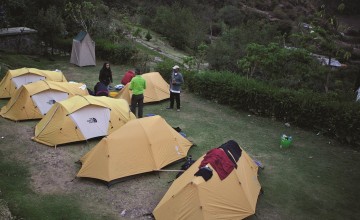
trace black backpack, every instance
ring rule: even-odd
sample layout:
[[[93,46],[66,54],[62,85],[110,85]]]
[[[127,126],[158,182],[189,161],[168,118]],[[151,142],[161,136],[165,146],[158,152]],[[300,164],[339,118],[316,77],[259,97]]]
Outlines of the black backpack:
[[[190,154],[187,158],[186,162],[182,165],[181,166],[181,170],[184,170],[180,172],[178,172],[178,174],[176,175],[176,179],[177,178],[183,174],[183,172],[187,170],[195,161],[196,160],[192,160],[192,156]]]

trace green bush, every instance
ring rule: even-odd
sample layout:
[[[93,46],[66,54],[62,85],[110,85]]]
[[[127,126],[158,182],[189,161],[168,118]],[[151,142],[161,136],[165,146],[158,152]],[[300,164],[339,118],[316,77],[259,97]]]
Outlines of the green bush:
[[[192,92],[222,104],[230,105],[236,109],[250,111],[254,114],[262,116],[274,117],[281,121],[289,122],[294,125],[304,128],[311,129],[317,132],[319,131],[340,141],[345,142],[356,147],[360,147],[360,105],[357,103],[337,100],[331,95],[321,94],[302,90],[296,91],[288,89],[273,87],[267,84],[240,76],[229,72],[217,72],[207,71],[194,74],[185,74],[187,88]]]
[[[60,50],[61,52],[66,53],[71,53],[72,47],[72,39],[70,38],[55,38],[54,41],[54,48],[56,48]]]
[[[172,72],[172,67],[175,65],[180,65],[169,59],[164,60],[164,61],[157,64],[154,69],[155,71],[160,73],[164,79],[164,80],[168,82],[170,81],[170,77]]]
[[[131,44],[129,42],[113,43],[107,40],[103,39],[97,39],[96,42],[96,55],[102,59],[107,60],[112,63],[117,64],[122,64],[127,63],[131,61],[133,56],[137,53],[137,49]]]

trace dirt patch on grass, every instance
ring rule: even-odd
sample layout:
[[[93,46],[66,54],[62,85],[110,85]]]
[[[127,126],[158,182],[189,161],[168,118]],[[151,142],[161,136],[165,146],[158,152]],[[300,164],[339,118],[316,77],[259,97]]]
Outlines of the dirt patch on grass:
[[[12,220],[13,218],[11,213],[7,205],[6,201],[5,201],[1,199],[0,200],[0,219]],[[1,196],[1,190],[0,192],[0,198]]]
[[[3,139],[1,139],[2,150],[8,159],[16,161],[28,167],[31,174],[30,178],[32,187],[34,191],[40,194],[66,194],[77,197],[82,201],[85,210],[96,210],[97,214],[105,216],[110,214],[117,218],[125,218],[146,219],[150,218],[146,214],[151,213],[166,191],[169,186],[167,183],[173,177],[166,174],[148,174],[140,175],[124,180],[120,183],[115,184],[108,188],[105,183],[92,179],[80,178],[75,178],[77,172],[80,168],[80,164],[75,163],[84,154],[100,140],[91,140],[87,143],[85,142],[61,146],[54,148],[42,145],[32,141],[34,122],[21,122],[17,123],[0,118],[0,128],[2,132]]]

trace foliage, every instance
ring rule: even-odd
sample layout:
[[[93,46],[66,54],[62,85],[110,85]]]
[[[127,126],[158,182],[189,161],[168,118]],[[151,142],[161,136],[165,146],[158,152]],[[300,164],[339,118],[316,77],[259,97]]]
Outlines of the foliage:
[[[256,78],[262,80],[270,80],[270,83],[275,84],[278,86],[295,89],[304,88],[312,88],[313,90],[317,90],[317,88],[312,86],[316,80],[316,76],[322,75],[324,72],[324,68],[311,56],[309,52],[304,49],[290,48],[285,48],[275,43],[271,43],[265,46],[253,43],[247,46],[246,51],[246,55],[238,61],[238,64],[242,71],[242,72],[247,73],[247,77]]]
[[[130,43],[125,41],[118,43],[113,43],[105,39],[97,39],[96,42],[96,52],[98,57],[116,64],[124,64],[130,62],[135,54],[137,53],[137,50],[134,45],[130,44]]]
[[[196,64],[196,60],[195,57],[191,56],[184,56],[182,59],[182,61],[185,67],[186,65],[189,69],[193,69]]]
[[[149,41],[152,39],[152,35],[151,35],[149,30],[148,30],[145,36],[145,38],[148,42]]]
[[[208,71],[199,73],[186,75],[187,79],[187,84],[190,91],[217,102],[221,104],[226,104],[235,108],[253,112],[258,115],[274,117],[282,121],[284,120],[300,127],[318,130],[325,134],[355,146],[360,147],[360,107],[357,103],[338,101],[332,95],[328,95],[302,90],[296,91],[289,89],[273,87],[267,84],[250,79],[228,72],[213,72]]]
[[[240,70],[236,63],[239,59],[245,55],[245,50],[246,46],[250,43],[267,44],[274,41],[279,34],[277,31],[277,26],[269,23],[265,23],[254,21],[249,21],[248,23],[243,25],[238,28],[234,28],[225,32],[222,37],[215,41],[208,49],[206,59],[209,63],[211,68],[215,70],[225,70],[235,72],[241,71]]]
[[[65,28],[63,20],[61,16],[63,16],[62,15],[58,13],[57,8],[52,6],[45,11],[42,8],[39,12],[36,21],[36,29],[37,27],[39,37],[45,42],[46,46],[50,46],[53,50],[54,46],[54,41],[56,37],[61,36],[64,34]]]
[[[155,69],[155,71],[160,73],[164,79],[164,80],[168,82],[170,81],[170,77],[172,72],[172,67],[175,65],[180,65],[169,59],[165,59],[164,61],[157,64],[154,69]]]
[[[72,43],[73,39],[71,38],[63,38],[55,37],[54,40],[54,48],[58,49],[59,51],[65,55],[68,54],[70,54],[72,49]]]
[[[240,9],[232,5],[227,5],[219,10],[218,16],[220,20],[221,20],[227,25],[231,27],[235,27],[240,25],[244,22],[245,16]]]
[[[141,38],[141,30],[138,26],[138,28],[136,28],[134,32],[133,31],[132,35],[137,38]]]
[[[81,3],[73,2],[69,1],[66,5],[65,10],[68,16],[83,30],[90,33],[91,35],[95,35],[99,31],[103,30],[110,22],[110,15],[109,8],[105,5],[100,2],[93,3],[89,1],[81,1]]]
[[[327,65],[330,67],[331,60],[336,58],[338,59],[347,60],[351,55],[349,51],[344,50],[338,43],[340,36],[338,29],[338,23],[335,17],[327,13],[325,6],[326,5],[322,5],[320,9],[310,21],[311,25],[308,31],[297,32],[290,36],[291,43],[298,47],[305,48],[314,53],[318,53],[323,55],[327,57],[329,62]],[[329,93],[331,82],[332,84],[331,78],[332,72],[330,68],[326,70],[328,71],[321,73],[325,75],[324,86],[324,91]]]
[[[157,9],[155,17],[153,23],[153,29],[158,32],[166,36],[170,43],[176,48],[184,50],[188,48],[192,49],[197,47],[205,38],[205,34],[206,30],[204,29],[200,19],[197,19],[194,13],[192,13],[190,9],[183,7],[182,8],[179,4],[175,4],[170,7],[166,7],[162,6]]]
[[[197,49],[194,56],[186,56],[182,58],[183,62],[184,65],[188,67],[187,68],[191,70],[196,69],[197,71],[199,70],[201,65],[205,63],[205,58],[207,53],[208,45],[204,44],[206,43],[201,43],[197,48]]]

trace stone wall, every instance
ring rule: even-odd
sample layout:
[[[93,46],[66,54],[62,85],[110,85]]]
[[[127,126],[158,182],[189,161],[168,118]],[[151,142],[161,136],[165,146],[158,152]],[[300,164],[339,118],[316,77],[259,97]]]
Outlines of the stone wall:
[[[4,50],[21,53],[30,54],[39,54],[40,52],[40,48],[38,44],[37,43],[37,38],[36,34],[20,34],[16,35],[12,35],[0,36],[0,50]]]

